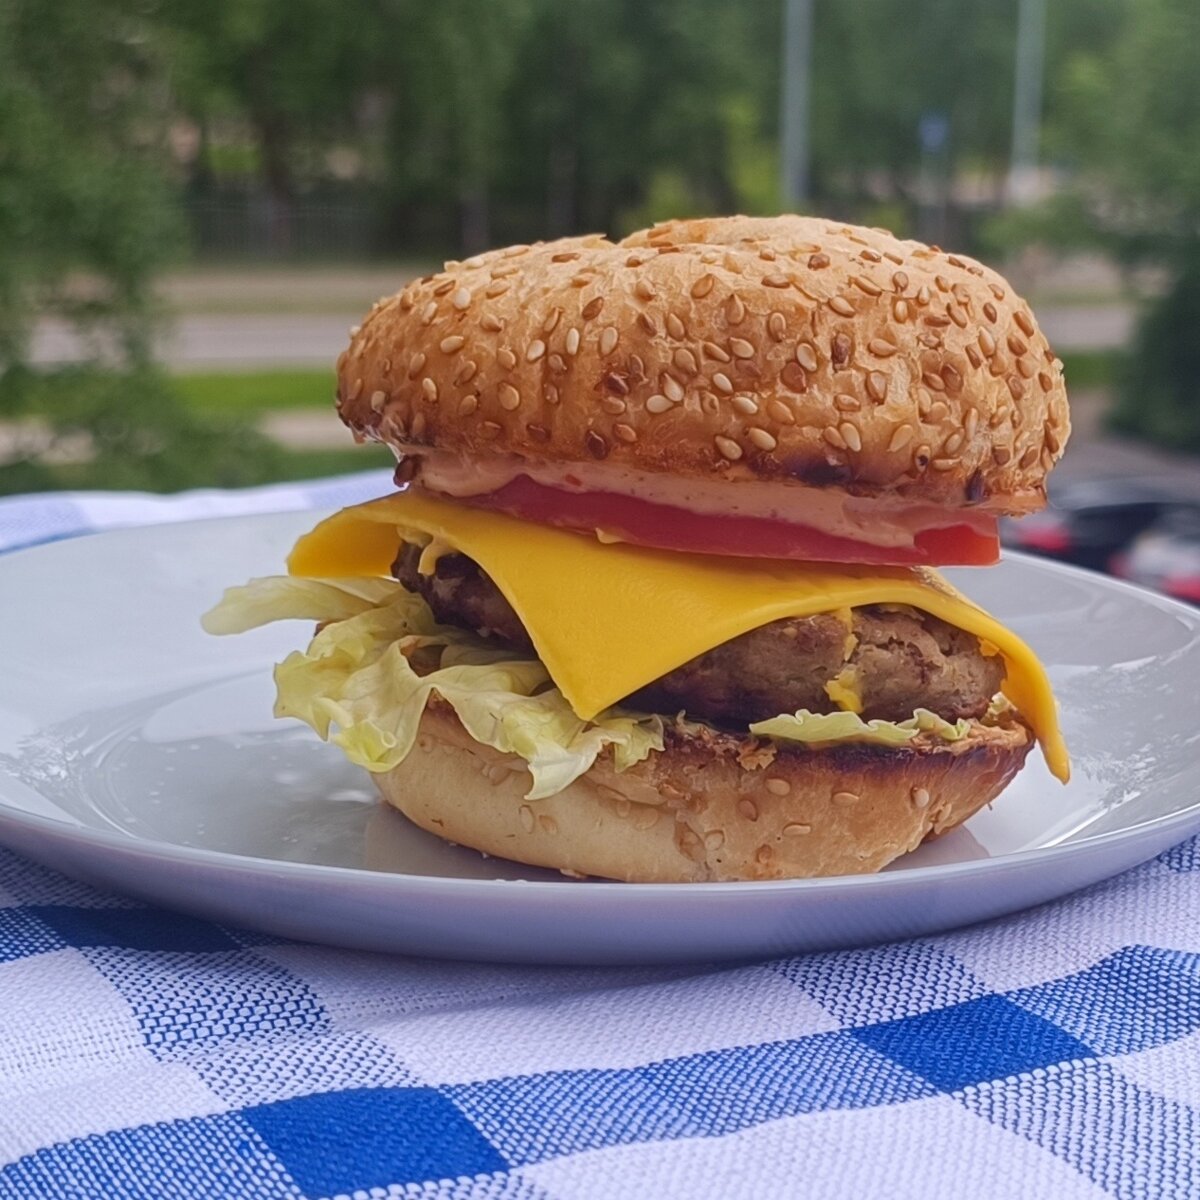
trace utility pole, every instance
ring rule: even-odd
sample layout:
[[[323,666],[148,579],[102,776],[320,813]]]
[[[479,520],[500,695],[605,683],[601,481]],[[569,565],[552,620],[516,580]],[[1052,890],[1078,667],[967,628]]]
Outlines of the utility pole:
[[[808,199],[809,189],[809,157],[810,153],[809,114],[813,16],[813,0],[784,0],[782,78],[780,118],[781,143],[780,196],[783,207],[789,211],[802,211]]]
[[[1046,0],[1019,0],[1017,26],[1011,158],[1007,186],[1009,204],[1021,204],[1036,199],[1037,186],[1038,150],[1041,117],[1045,48]]]

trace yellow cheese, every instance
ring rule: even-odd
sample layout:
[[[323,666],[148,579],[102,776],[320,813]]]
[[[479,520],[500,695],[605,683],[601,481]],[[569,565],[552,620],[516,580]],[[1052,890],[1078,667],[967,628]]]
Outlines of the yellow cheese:
[[[932,571],[681,554],[600,542],[594,538],[408,492],[340,511],[300,539],[287,562],[291,574],[319,578],[388,574],[402,538],[456,548],[479,564],[499,588],[522,621],[551,677],[579,716],[586,719],[712,647],[775,620],[880,603],[909,604],[994,645],[1006,662],[1005,694],[1034,729],[1052,772],[1065,782],[1070,767],[1048,678],[1031,648]]]

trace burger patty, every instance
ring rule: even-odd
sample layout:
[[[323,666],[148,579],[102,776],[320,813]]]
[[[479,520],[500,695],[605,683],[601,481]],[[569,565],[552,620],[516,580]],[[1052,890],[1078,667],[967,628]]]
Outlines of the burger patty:
[[[686,714],[724,725],[742,725],[793,711],[834,712],[843,707],[830,698],[825,686],[835,680],[860,698],[863,719],[905,720],[920,706],[950,720],[982,716],[1005,675],[1001,657],[983,655],[976,637],[916,609],[868,606],[850,610],[847,621],[832,613],[778,620],[718,645],[627,697],[624,704],[644,711]],[[534,650],[527,631],[499,589],[472,559],[460,554],[442,555],[430,576],[418,573],[419,547],[405,544],[392,573],[410,591],[422,594],[439,622],[468,628],[523,650]]]

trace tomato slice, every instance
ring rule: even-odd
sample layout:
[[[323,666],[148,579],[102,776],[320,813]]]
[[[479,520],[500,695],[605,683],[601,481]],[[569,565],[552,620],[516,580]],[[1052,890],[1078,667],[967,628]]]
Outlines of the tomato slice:
[[[461,502],[504,512],[535,522],[589,532],[597,531],[636,545],[690,553],[884,565],[991,565],[999,560],[999,542],[994,518],[973,514],[970,523],[918,531],[911,546],[879,546],[829,534],[812,527],[772,518],[703,514],[614,493],[592,491],[574,492],[548,486],[521,475],[494,492],[457,499]]]

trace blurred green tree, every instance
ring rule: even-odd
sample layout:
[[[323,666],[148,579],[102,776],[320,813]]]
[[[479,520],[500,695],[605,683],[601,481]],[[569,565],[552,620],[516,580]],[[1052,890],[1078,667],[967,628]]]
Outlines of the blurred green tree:
[[[60,0],[49,6],[30,0],[0,0],[0,492],[48,488],[61,479],[57,463],[64,454],[80,460],[72,477],[83,484],[100,479],[108,486],[162,487],[253,478],[263,467],[263,449],[254,439],[190,419],[153,360],[155,313],[151,280],[179,244],[162,152],[168,99],[147,22],[148,9],[116,0]],[[89,360],[53,371],[34,369],[29,359],[31,330],[39,317],[49,317],[87,340]]]
[[[1057,144],[1077,162],[1081,173],[1075,195],[1062,204],[1079,225],[1128,262],[1153,262],[1164,267],[1169,281],[1164,293],[1145,308],[1113,417],[1114,425],[1178,448],[1200,449],[1200,9],[1193,0],[1123,0],[1112,42],[1079,50],[1064,63],[1059,107],[1062,115],[1054,134]]]

